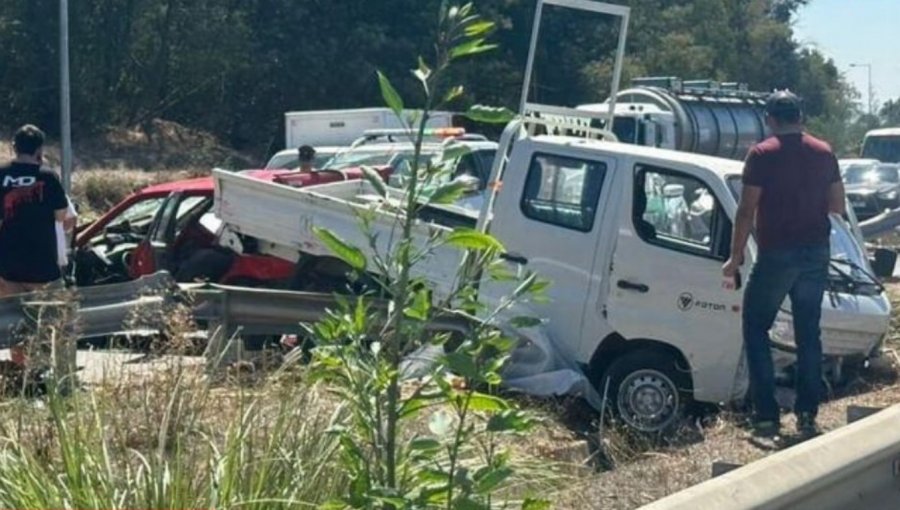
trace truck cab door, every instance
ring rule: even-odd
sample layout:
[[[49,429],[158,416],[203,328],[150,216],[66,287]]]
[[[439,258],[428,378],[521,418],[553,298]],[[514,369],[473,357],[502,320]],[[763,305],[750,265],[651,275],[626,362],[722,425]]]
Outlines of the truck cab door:
[[[604,212],[611,196],[612,182],[617,162],[614,157],[565,146],[520,141],[513,153],[494,211],[492,231],[505,245],[508,262],[536,272],[542,278],[552,282],[547,291],[548,303],[530,303],[534,314],[545,320],[545,327],[557,346],[569,356],[575,356],[582,338],[582,327],[590,290],[604,279],[604,272],[595,267],[595,252],[609,226],[604,220]]]
[[[627,340],[647,340],[661,342],[678,348],[690,364],[695,399],[708,402],[728,401],[742,392],[737,374],[742,359],[741,310],[742,292],[724,287],[721,268],[730,251],[732,223],[718,198],[727,194],[724,183],[713,179],[707,181],[700,177],[703,173],[687,168],[669,168],[656,164],[636,162],[628,171],[630,186],[624,187],[625,197],[619,212],[620,222],[611,272],[609,292],[604,311],[616,332]]]

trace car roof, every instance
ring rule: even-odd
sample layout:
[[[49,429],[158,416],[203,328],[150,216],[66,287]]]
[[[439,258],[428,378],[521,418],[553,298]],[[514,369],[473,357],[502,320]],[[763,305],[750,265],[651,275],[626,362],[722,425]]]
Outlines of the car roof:
[[[661,159],[703,168],[724,179],[743,174],[743,162],[719,157],[631,144],[573,137],[552,135],[542,135],[532,138],[540,142],[602,150],[606,152],[630,156],[638,156],[650,159]]]
[[[873,136],[900,136],[900,127],[893,127],[889,128],[883,128],[871,130],[866,133],[866,137]]]

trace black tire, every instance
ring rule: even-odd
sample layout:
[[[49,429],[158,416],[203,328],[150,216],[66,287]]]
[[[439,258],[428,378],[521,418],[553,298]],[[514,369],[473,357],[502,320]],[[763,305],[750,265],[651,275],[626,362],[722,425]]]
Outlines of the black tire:
[[[692,388],[689,368],[678,357],[664,351],[655,349],[641,349],[626,353],[612,362],[597,388],[602,398],[605,389],[607,404],[616,416],[629,427],[641,433],[659,434],[671,430],[681,422],[692,400]]]

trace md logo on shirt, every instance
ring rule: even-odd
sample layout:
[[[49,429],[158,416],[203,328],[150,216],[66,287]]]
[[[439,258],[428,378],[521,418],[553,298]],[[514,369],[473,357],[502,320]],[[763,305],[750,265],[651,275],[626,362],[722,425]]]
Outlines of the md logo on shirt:
[[[2,187],[7,188],[15,188],[32,186],[36,183],[37,179],[35,176],[21,176],[17,177],[8,175],[5,175],[2,181]]]

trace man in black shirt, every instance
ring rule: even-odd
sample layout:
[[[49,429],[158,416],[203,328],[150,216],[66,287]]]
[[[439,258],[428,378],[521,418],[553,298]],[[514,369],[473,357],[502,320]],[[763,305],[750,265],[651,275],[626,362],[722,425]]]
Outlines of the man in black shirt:
[[[25,125],[16,132],[13,145],[16,156],[12,162],[0,168],[0,295],[8,295],[35,290],[57,282],[61,277],[57,251],[57,238],[56,222],[65,222],[69,203],[57,176],[50,171],[41,169],[44,134],[34,125]]]

